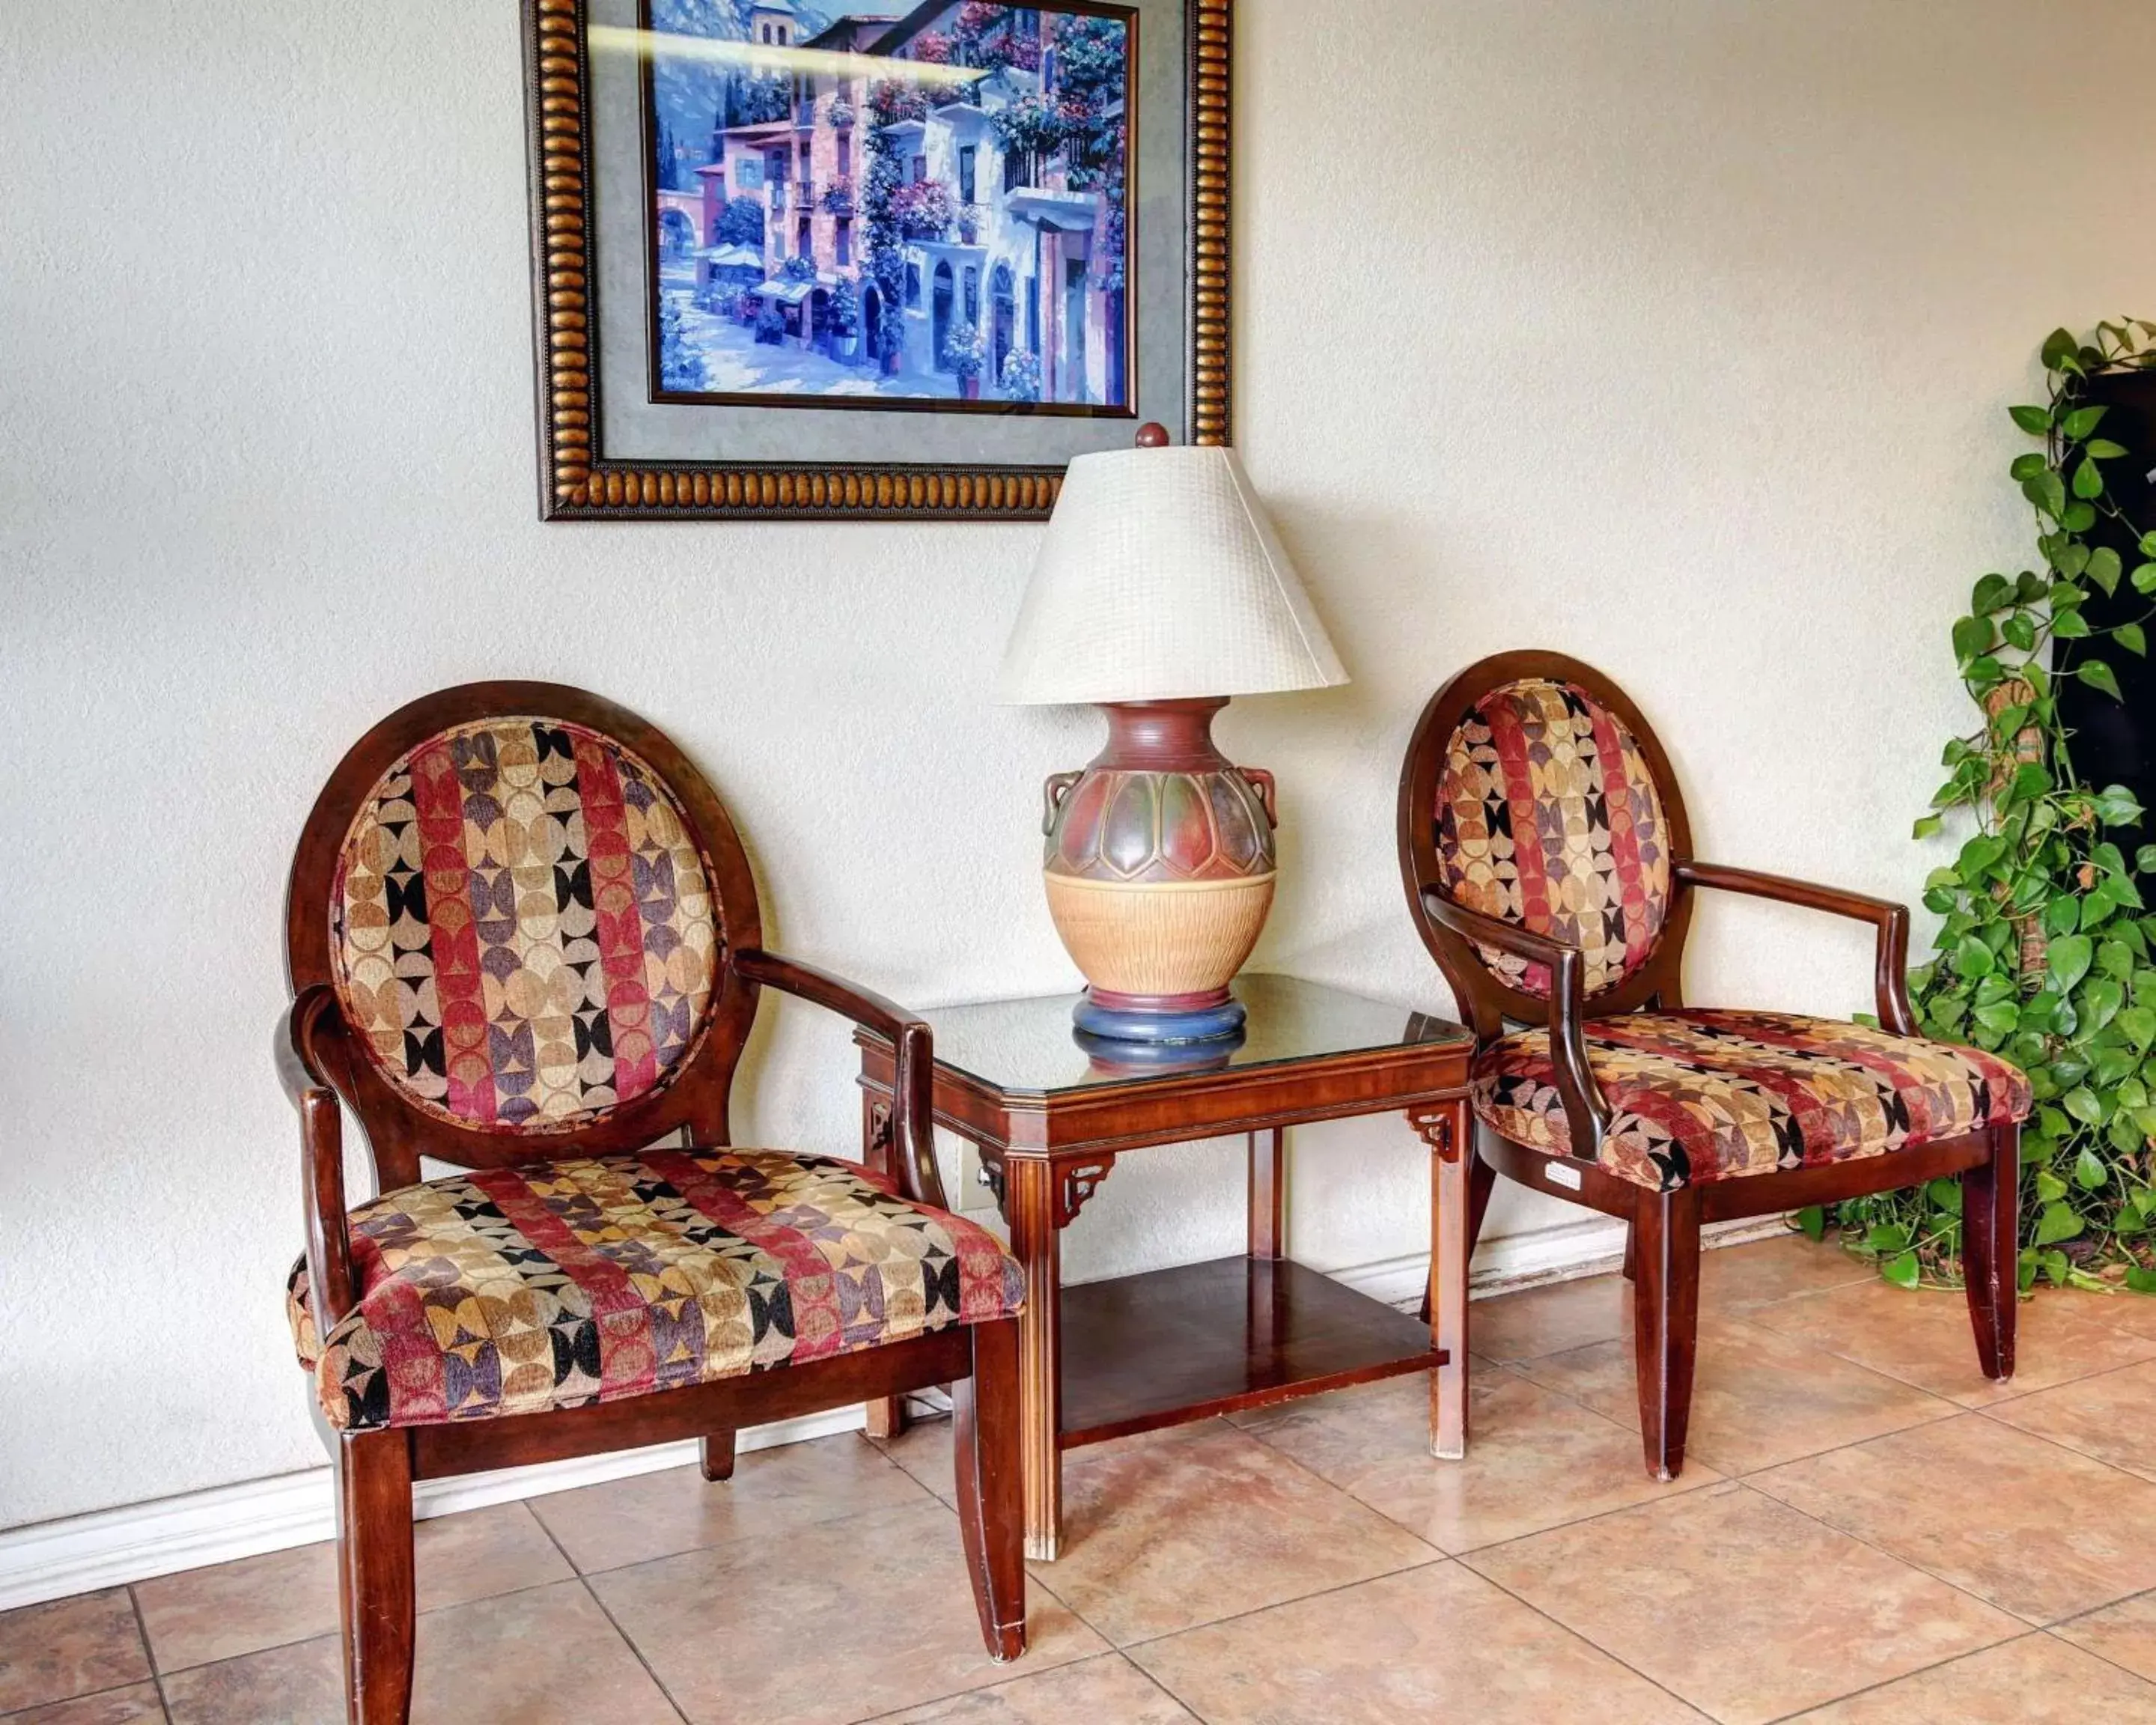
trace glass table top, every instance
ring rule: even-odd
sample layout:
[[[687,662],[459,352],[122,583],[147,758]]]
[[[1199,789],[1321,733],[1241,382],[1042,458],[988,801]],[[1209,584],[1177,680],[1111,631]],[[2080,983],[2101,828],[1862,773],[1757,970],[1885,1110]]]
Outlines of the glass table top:
[[[1241,1036],[1192,1045],[1151,1045],[1110,1041],[1079,1032],[1070,1019],[1076,993],[927,1009],[937,1063],[1002,1091],[1050,1095],[1109,1084],[1127,1085],[1379,1050],[1469,1043],[1472,1033],[1447,1019],[1368,999],[1332,987],[1281,975],[1246,973],[1232,987],[1249,1011]]]

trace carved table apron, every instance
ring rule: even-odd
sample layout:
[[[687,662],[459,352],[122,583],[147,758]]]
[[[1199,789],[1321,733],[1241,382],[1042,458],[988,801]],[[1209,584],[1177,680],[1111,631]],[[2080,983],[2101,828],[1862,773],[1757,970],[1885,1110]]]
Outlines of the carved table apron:
[[[1229,1049],[1194,1045],[1186,1066],[1120,1065],[1099,1041],[1081,1046],[1070,1029],[1068,997],[960,1006],[927,1013],[935,1041],[935,1122],[974,1144],[1029,1285],[1020,1327],[1027,1554],[1053,1560],[1061,1541],[1061,1452],[1086,1444],[1414,1371],[1431,1371],[1432,1453],[1457,1459],[1466,1439],[1467,1243],[1472,1140],[1466,1096],[1472,1037],[1462,1026],[1291,978],[1246,974],[1235,985],[1250,1009],[1246,1038]],[[1432,1153],[1430,1316],[1430,1326],[1286,1257],[1285,1129],[1295,1124],[1394,1111],[1404,1112]],[[1236,1133],[1249,1136],[1249,1226],[1245,1255],[1063,1288],[1060,1238],[1122,1158],[1146,1148]],[[855,1038],[861,1053],[865,1160],[887,1169],[892,1049],[865,1031]],[[870,1433],[895,1435],[902,1419],[896,1402],[870,1406]]]

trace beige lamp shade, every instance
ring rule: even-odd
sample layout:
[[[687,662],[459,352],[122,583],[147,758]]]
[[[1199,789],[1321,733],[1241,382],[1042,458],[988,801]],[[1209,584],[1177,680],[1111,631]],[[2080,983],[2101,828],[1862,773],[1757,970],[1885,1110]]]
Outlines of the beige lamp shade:
[[[1008,704],[1137,702],[1295,691],[1343,684],[1349,680],[1235,454],[1224,446],[1132,449],[1079,456],[1070,466],[998,679],[997,700]]]

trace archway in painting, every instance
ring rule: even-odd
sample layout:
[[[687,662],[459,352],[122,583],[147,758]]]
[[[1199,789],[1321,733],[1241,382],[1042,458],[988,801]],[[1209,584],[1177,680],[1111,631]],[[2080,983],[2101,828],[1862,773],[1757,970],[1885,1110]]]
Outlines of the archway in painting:
[[[809,305],[810,324],[808,346],[818,352],[829,352],[830,330],[830,295],[828,290],[819,287],[812,295]]]
[[[696,238],[695,223],[684,211],[666,208],[659,213],[660,250],[663,258],[670,260],[678,260],[686,256],[695,248]]]
[[[1014,341],[1016,306],[1014,276],[1007,264],[998,263],[991,275],[991,297],[993,323],[991,347],[992,381],[1000,387],[1006,362],[1012,351]]]
[[[946,352],[954,305],[955,290],[952,270],[947,261],[938,261],[932,275],[932,329],[934,369],[947,372],[951,369]]]
[[[870,284],[864,289],[861,298],[862,311],[863,357],[872,369],[882,370],[883,358],[881,352],[883,312],[883,298],[879,287]]]

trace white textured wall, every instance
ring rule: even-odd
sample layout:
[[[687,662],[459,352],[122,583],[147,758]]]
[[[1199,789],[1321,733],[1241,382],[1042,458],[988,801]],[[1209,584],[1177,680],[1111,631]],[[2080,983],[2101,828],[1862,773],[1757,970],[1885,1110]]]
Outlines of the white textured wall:
[[[993,710],[984,697],[1034,536],[1003,528],[542,527],[534,519],[518,39],[511,0],[377,0],[367,6],[131,0],[11,8],[0,41],[0,160],[8,162],[0,300],[0,1526],[308,1466],[317,1459],[282,1330],[278,1280],[300,1240],[294,1129],[265,1054],[280,995],[278,907],[289,848],[321,775],[359,731],[408,697],[469,676],[526,675],[588,685],[642,708],[707,768],[752,839],[775,942],[920,1004],[1070,983],[1034,884],[1036,780],[1091,752],[1086,716]],[[2053,324],[2156,307],[2156,112],[2145,100],[2156,14],[2143,0],[1243,0],[1237,148],[1240,439],[1358,682],[1340,693],[1243,704],[1222,726],[1233,752],[1281,775],[1286,879],[1262,957],[1407,1003],[1445,999],[1405,922],[1392,856],[1393,781],[1412,716],[1436,682],[1486,651],[1537,643],[1591,657],[1629,686],[1671,746],[1705,855],[1909,896],[1928,864],[1904,839],[1961,705],[1943,636],[1972,576],[2019,553],[2023,525],[1999,480],[2034,345]],[[1312,1262],[1344,1266],[1414,1250],[1423,1233],[1422,1158],[1403,1127],[1378,1122],[1299,1135],[1293,1243]],[[1125,1165],[1072,1238],[1079,1275],[1235,1250],[1241,1197],[1218,1149]],[[1863,1001],[1863,934],[1760,908],[1703,916],[1692,968],[1698,993],[1848,1011]],[[844,1032],[788,1009],[758,1045],[743,1135],[843,1147],[855,1122]],[[1520,1207],[1495,1219],[1517,1230],[1573,1213]]]

